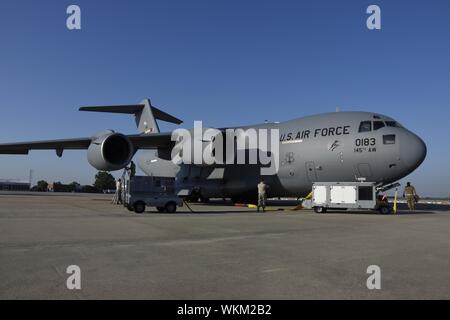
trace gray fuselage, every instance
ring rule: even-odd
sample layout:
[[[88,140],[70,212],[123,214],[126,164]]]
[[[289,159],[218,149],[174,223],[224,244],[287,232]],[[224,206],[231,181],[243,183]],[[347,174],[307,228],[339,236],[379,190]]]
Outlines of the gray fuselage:
[[[367,181],[383,184],[394,182],[406,176],[416,169],[424,161],[426,154],[426,145],[418,136],[403,127],[392,118],[380,114],[364,112],[337,112],[315,115],[278,123],[267,123],[241,128],[270,129],[274,128],[279,130],[279,170],[276,175],[264,176],[264,180],[269,186],[268,196],[273,197],[293,196],[298,197],[309,194],[313,182],[351,182],[363,178]],[[202,166],[184,164],[177,166],[169,160],[159,159],[154,152],[145,151],[139,160],[139,166],[147,175],[175,176],[178,189],[195,189],[204,197],[235,197],[256,194],[256,185],[261,178],[259,165],[237,164]],[[217,168],[222,169],[217,173]]]

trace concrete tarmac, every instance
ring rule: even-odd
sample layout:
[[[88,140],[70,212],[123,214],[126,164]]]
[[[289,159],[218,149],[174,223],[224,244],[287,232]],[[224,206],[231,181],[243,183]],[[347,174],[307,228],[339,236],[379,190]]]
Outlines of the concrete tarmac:
[[[110,204],[110,195],[0,193],[0,299],[450,299],[450,206],[419,206],[419,210],[413,213],[401,210],[397,215],[382,215],[366,212],[353,213],[343,212],[316,214],[309,210],[293,211],[277,211],[280,201],[272,204],[273,211],[258,214],[252,209],[235,207],[228,203],[216,202],[206,205],[195,204],[191,214],[185,206],[175,214],[156,213],[152,208],[144,214],[137,215],[120,206]],[[77,264],[81,269],[81,290],[68,290],[66,286],[66,267]],[[367,267],[374,264],[381,268],[381,290],[367,290]]]

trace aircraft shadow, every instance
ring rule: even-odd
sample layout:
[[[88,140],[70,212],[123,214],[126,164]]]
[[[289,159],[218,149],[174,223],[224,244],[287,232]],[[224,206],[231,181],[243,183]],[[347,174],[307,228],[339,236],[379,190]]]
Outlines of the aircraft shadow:
[[[207,203],[188,203],[188,205],[192,211],[184,204],[183,208],[174,213],[166,213],[151,209],[146,211],[146,214],[172,215],[187,214],[216,214],[218,215],[244,213],[256,213],[256,209],[250,209],[246,208],[241,210],[237,209],[233,202],[229,200],[223,200],[215,199],[210,201]],[[450,212],[450,205],[437,205],[420,203],[416,205],[416,211],[410,211],[405,203],[399,203],[398,208],[397,215],[422,215],[435,214],[441,211],[443,212],[447,211]],[[267,210],[268,212],[283,211],[287,208],[291,208],[300,204],[300,201],[292,200],[270,200],[265,204],[269,207],[275,207],[280,209]],[[353,210],[328,210],[327,213],[334,214],[347,214],[372,215],[376,214],[380,215],[377,211],[365,210],[361,211]],[[208,210],[208,207],[230,207],[230,209],[225,208],[216,210]],[[229,210],[232,208],[237,210]]]
[[[236,210],[232,211],[228,210],[213,211],[207,210],[197,211],[195,210],[191,211],[184,209],[181,211],[177,210],[175,213],[160,212],[156,210],[148,210],[144,213],[142,214],[157,215],[185,215],[187,214],[192,215],[213,214],[222,215],[226,214],[247,213],[251,213],[254,211],[246,210]]]
[[[364,211],[358,211],[336,210],[328,210],[325,214],[333,214],[354,215],[378,215],[382,216],[403,215],[426,215],[435,214],[438,212],[420,210],[412,211],[404,210],[406,211],[399,210],[395,213],[388,214],[384,215],[381,214],[377,211],[372,210],[371,212],[370,210]]]
[[[393,213],[390,215],[420,215],[435,214],[439,211],[446,211],[450,212],[450,205],[442,205],[426,204],[420,203],[416,205],[416,211],[410,211],[407,206],[407,205],[403,203],[399,203],[397,206],[397,213]],[[365,210],[361,211],[355,210],[328,210],[327,213],[338,214],[359,214],[363,215],[376,214],[382,215],[376,211],[372,210]]]
[[[432,213],[436,213],[436,211],[446,211],[450,212],[450,205],[429,204],[425,203],[420,203],[416,204],[416,211],[410,211],[408,208],[407,204],[403,203],[399,203],[398,206],[399,213],[408,213],[412,214],[419,213],[423,213],[428,211]]]

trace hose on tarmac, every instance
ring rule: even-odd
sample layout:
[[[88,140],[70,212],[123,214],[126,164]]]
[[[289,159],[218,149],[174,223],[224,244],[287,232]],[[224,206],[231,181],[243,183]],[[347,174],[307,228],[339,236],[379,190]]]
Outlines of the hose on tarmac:
[[[195,213],[187,203],[183,198],[183,203],[187,206],[191,213]]]

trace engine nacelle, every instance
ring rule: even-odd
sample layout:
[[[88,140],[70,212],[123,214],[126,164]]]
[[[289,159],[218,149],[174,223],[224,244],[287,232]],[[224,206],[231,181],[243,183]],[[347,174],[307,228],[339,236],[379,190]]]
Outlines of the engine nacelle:
[[[113,171],[122,169],[129,164],[135,152],[133,145],[125,135],[111,131],[106,131],[99,134],[93,139],[87,151],[88,162],[95,168],[102,171]]]

